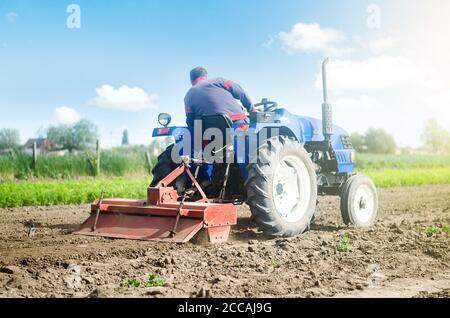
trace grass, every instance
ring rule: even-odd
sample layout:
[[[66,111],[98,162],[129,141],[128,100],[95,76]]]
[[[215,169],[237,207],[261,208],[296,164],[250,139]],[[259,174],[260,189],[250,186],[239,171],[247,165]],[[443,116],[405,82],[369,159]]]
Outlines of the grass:
[[[10,155],[0,156],[0,180],[10,180],[14,179],[25,180],[36,178],[67,179],[82,177],[97,176],[96,165],[96,155],[92,152],[83,153],[76,155],[66,155],[62,156],[50,155],[44,155],[38,156],[35,169],[32,169],[32,156],[18,151]],[[141,176],[148,175],[149,170],[145,155],[145,150],[136,148],[119,149],[105,150],[101,152],[100,161],[100,172],[102,176],[114,176],[118,177],[129,176]],[[155,161],[156,157],[151,160]]]
[[[149,274],[146,281],[142,282],[139,278],[128,278],[124,280],[121,284],[121,287],[132,288],[138,288],[142,286],[145,287],[162,287],[166,284],[164,279],[160,276],[156,274]]]
[[[403,169],[432,168],[442,168],[450,166],[450,155],[442,155],[426,154],[420,155],[393,155],[371,154],[357,154],[357,164],[356,168],[362,170],[371,170],[394,169]]]
[[[450,184],[450,155],[389,155],[367,154],[358,154],[356,169],[358,173],[365,174],[372,178],[377,186],[381,188],[400,186],[414,186],[440,184]]]
[[[149,274],[148,277],[147,281],[144,284],[145,287],[160,287],[165,286],[165,281],[159,275],[155,274]]]
[[[450,235],[450,225],[446,224],[440,226],[432,225],[428,226],[425,230],[425,234],[429,237],[430,237],[444,233],[448,235]]]
[[[349,233],[344,233],[340,238],[338,242],[336,247],[339,252],[350,252],[352,249],[352,244]]]
[[[90,203],[99,197],[101,190],[105,191],[105,197],[146,198],[146,190],[150,180],[145,178],[135,179],[116,178],[114,179],[92,179],[74,180],[52,181],[39,181],[29,182],[25,181],[5,182],[0,182],[0,207],[12,207],[40,205],[75,204]]]
[[[450,166],[446,167],[426,168],[398,169],[393,169],[391,168],[387,169],[359,170],[358,173],[365,174],[372,178],[377,187],[383,188],[401,186],[414,186],[427,185],[446,184],[450,184]]]
[[[446,224],[441,227],[443,233],[448,234],[446,235],[450,235],[450,225]]]
[[[121,287],[132,288],[137,288],[141,286],[141,283],[139,279],[137,278],[128,278],[121,283]]]
[[[32,156],[17,152],[7,156],[0,156],[0,207],[11,207],[37,205],[74,204],[89,203],[99,197],[100,192],[104,189],[106,197],[145,198],[147,186],[150,180],[149,171],[145,158],[145,147],[133,147],[108,150],[103,151],[101,157],[101,175],[95,177],[95,159],[90,153],[61,156],[45,155],[38,157],[36,169],[32,170]],[[367,175],[373,179],[377,187],[381,188],[403,186],[414,186],[440,184],[450,184],[450,155],[385,155],[359,154],[356,169],[358,173]],[[157,158],[151,157],[152,165]]]

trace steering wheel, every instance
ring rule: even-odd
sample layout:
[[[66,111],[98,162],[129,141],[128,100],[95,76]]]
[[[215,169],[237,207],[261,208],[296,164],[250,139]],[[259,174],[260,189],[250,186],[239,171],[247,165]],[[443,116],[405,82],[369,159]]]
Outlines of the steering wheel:
[[[270,101],[266,98],[263,98],[261,102],[253,105],[256,108],[263,106],[263,111],[266,112],[270,112],[275,111],[278,107],[278,103],[276,102]]]

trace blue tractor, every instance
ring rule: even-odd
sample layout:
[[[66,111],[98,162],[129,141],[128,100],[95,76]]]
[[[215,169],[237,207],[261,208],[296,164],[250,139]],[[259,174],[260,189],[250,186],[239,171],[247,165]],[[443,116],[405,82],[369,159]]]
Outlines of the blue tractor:
[[[253,220],[268,234],[274,236],[288,237],[300,234],[308,228],[314,217],[318,195],[335,195],[341,198],[340,209],[344,223],[362,227],[372,226],[377,219],[378,201],[376,188],[371,179],[355,172],[355,153],[348,133],[341,128],[332,124],[332,108],[327,99],[327,89],[326,70],[328,59],[323,62],[322,69],[324,101],[322,105],[322,120],[292,114],[275,102],[264,99],[254,106],[260,111],[250,114],[250,122],[246,124],[234,124],[227,116],[215,114],[201,118],[194,127],[169,127],[170,115],[164,113],[159,115],[160,128],[154,128],[153,137],[174,136],[175,143],[170,146],[158,157],[158,161],[152,171],[154,177],[149,187],[154,187],[183,161],[188,162],[191,170],[210,202],[241,204],[246,203],[250,208]],[[177,191],[184,200],[195,202],[196,196],[190,178],[179,177],[175,182]],[[199,134],[201,141],[195,145],[195,140]]]

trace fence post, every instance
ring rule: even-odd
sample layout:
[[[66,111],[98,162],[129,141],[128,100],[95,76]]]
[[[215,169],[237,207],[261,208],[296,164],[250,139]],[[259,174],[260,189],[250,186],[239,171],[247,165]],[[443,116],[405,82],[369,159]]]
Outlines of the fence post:
[[[146,156],[149,172],[151,174],[152,167],[151,162],[151,157],[149,152],[147,150],[146,152]]]
[[[35,170],[36,170],[37,154],[37,147],[36,142],[33,142],[33,146],[32,159],[32,169]]]
[[[96,170],[97,168],[97,175],[101,174],[100,173],[100,144],[99,139],[97,139],[96,144],[96,149],[97,159],[96,164],[97,162]]]

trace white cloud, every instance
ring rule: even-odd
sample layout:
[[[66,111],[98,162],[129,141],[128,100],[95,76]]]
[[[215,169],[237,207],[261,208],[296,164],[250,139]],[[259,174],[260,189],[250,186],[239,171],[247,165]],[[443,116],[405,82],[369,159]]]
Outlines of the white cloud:
[[[63,107],[56,108],[54,114],[55,112],[55,118],[57,123],[59,124],[70,125],[75,123],[79,121],[80,117],[76,110],[72,108],[65,106],[61,106]]]
[[[327,73],[330,91],[337,94],[354,93],[365,93],[385,91],[407,86],[410,88],[418,86],[429,85],[433,82],[428,82],[426,71],[408,58],[403,56],[396,57],[383,55],[377,57],[373,57],[363,60],[332,60],[329,65]],[[316,75],[316,87],[321,88],[321,75],[320,72]]]
[[[372,98],[367,95],[362,94],[357,98],[351,98],[345,97],[337,99],[333,104],[337,111],[365,111],[378,110],[384,106],[379,103]]]
[[[428,96],[423,96],[422,99],[423,103],[429,106],[430,107],[445,107],[450,109],[450,90],[446,90],[436,94]]]
[[[158,94],[149,94],[142,89],[143,88],[135,87],[131,88],[125,85],[122,86],[116,89],[109,85],[105,84],[100,87],[96,88],[97,96],[93,99],[93,103],[99,107],[123,110],[136,111],[156,107],[156,103],[159,99]]]
[[[340,46],[347,40],[345,33],[339,30],[328,28],[323,28],[317,23],[307,24],[299,22],[300,23],[295,24],[289,32],[280,32],[278,36],[284,50],[289,54],[298,53],[319,53],[336,56],[341,56],[350,53],[352,49]]]
[[[16,12],[9,12],[5,14],[5,16],[8,20],[9,22],[13,22],[17,19],[18,15]]]
[[[393,133],[395,138],[400,145],[421,146],[420,137],[423,121],[432,116],[437,118],[442,125],[450,128],[450,92],[448,85],[444,88],[445,83],[435,71],[430,65],[423,64],[418,60],[403,56],[395,57],[385,55],[361,60],[337,60],[330,63],[328,73],[330,96],[330,101],[335,109],[334,116],[335,123],[351,131],[365,132],[369,126],[383,128]],[[316,87],[321,88],[321,75],[318,71],[316,82]]]
[[[377,39],[370,40],[368,43],[369,48],[375,53],[382,53],[388,50],[395,48],[397,44],[397,40],[392,36],[388,35],[386,36],[377,38]]]
[[[382,127],[384,123],[379,121],[379,114],[386,114],[386,109],[383,104],[376,100],[372,96],[364,95],[353,97],[342,97],[332,101],[333,109],[333,121],[337,124],[351,132],[356,131],[362,132],[366,131],[368,127]]]
[[[423,105],[423,109],[426,110],[426,115],[436,117],[444,125],[448,128],[450,125],[450,89],[447,89],[436,94],[427,96],[422,96],[420,99]]]

